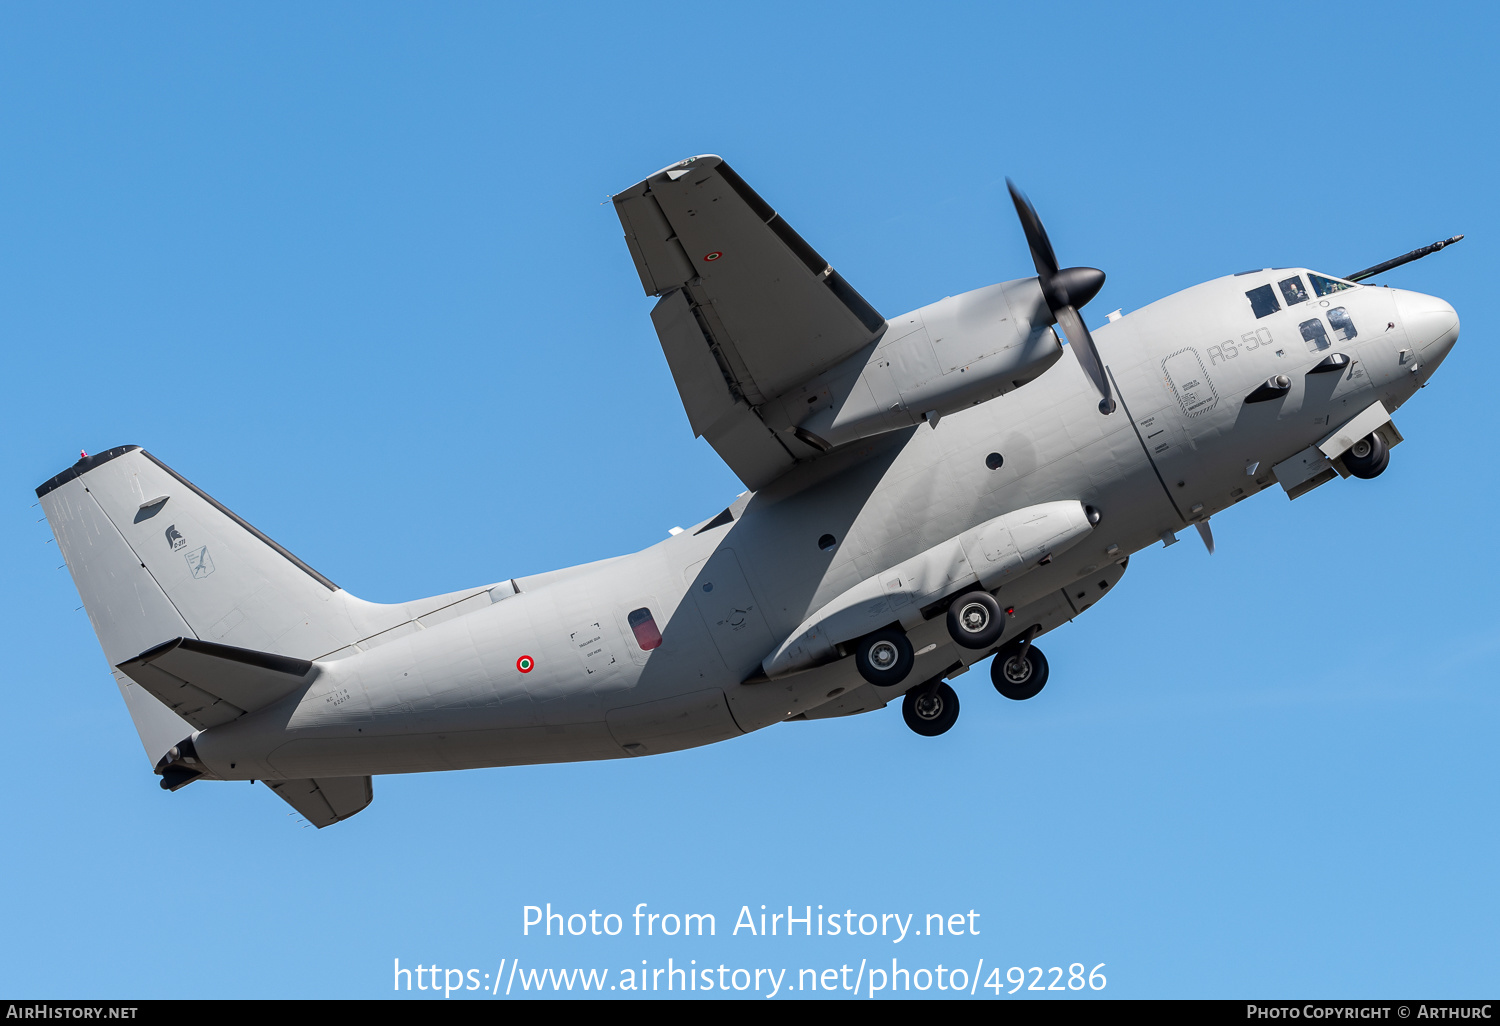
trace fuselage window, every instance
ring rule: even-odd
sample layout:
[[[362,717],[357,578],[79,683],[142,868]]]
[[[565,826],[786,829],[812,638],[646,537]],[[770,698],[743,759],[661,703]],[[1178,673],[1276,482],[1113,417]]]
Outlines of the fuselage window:
[[[662,636],[651,612],[648,608],[640,608],[629,613],[628,621],[639,647],[644,651],[650,651],[660,646],[662,642]]]
[[[1309,298],[1299,275],[1294,277],[1278,282],[1284,301],[1288,307],[1305,301]]]
[[[1310,273],[1309,278],[1317,296],[1324,297],[1340,291],[1357,287],[1352,283],[1336,280]]]
[[[1315,352],[1328,348],[1331,344],[1322,323],[1318,317],[1299,323],[1299,328],[1310,352]]]
[[[1266,285],[1259,288],[1251,290],[1246,293],[1256,317],[1261,318],[1280,311],[1280,306],[1270,285]]]
[[[1327,314],[1329,323],[1339,340],[1351,340],[1357,336],[1357,331],[1345,307],[1331,308]]]

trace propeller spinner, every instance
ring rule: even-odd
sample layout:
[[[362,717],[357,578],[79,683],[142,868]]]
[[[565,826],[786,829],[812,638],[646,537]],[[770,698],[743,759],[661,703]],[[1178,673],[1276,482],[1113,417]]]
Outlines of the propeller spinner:
[[[1099,292],[1105,280],[1104,271],[1089,267],[1059,268],[1051,243],[1032,204],[1008,177],[1007,185],[1028,242],[1042,291],[1055,322],[1061,326],[1081,364],[1102,397],[1099,406],[1102,414],[1112,413],[1116,407],[1102,361],[1078,310]]]

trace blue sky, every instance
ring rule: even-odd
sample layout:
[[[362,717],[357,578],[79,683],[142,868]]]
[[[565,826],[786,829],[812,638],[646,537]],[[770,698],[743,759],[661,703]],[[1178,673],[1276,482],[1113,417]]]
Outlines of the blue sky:
[[[0,866],[0,992],[41,996],[384,996],[394,963],[462,968],[675,965],[826,967],[900,957],[902,966],[1106,966],[1107,996],[1482,996],[1497,984],[1496,656],[1493,435],[1494,13],[1487,5],[1084,6],[1056,16],[1031,5],[719,5],[676,13],[619,6],[324,4],[9,5],[0,10],[0,307],[7,517],[0,519],[8,680]],[[263,787],[206,783],[169,795],[158,790],[31,491],[86,450],[139,443],[355,595],[394,601],[633,551],[721,509],[742,486],[687,425],[607,196],[671,161],[717,151],[887,315],[1031,270],[1003,177],[1029,191],[1063,261],[1107,270],[1088,322],[1244,267],[1305,264],[1342,274],[1462,231],[1464,244],[1385,279],[1453,302],[1464,336],[1432,384],[1395,418],[1406,439],[1379,480],[1334,483],[1290,504],[1276,489],[1215,518],[1216,556],[1195,542],[1140,553],[1112,598],[1044,640],[1052,681],[1033,702],[1005,702],[978,672],[958,681],[963,717],[940,739],[915,737],[894,709],[841,721],[780,726],[707,749],[636,761],[377,778],[371,809],[325,832],[301,828]],[[980,936],[887,940],[726,936],[741,905],[906,913],[979,911]],[[565,910],[714,912],[715,939],[522,937],[523,905]]]

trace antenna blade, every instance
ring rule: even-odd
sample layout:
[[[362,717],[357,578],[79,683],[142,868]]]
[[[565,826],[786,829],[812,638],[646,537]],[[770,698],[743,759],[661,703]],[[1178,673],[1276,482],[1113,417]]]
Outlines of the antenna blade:
[[[1207,519],[1196,522],[1195,526],[1207,550],[1209,555],[1213,555],[1215,551],[1215,545],[1210,525]]]

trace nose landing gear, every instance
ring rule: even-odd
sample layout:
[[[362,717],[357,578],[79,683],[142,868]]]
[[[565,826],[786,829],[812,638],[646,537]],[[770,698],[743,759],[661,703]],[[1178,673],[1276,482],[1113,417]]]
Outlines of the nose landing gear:
[[[1389,450],[1380,434],[1376,432],[1357,441],[1343,456],[1344,465],[1351,475],[1363,479],[1372,479],[1380,475],[1388,466],[1390,457]]]

